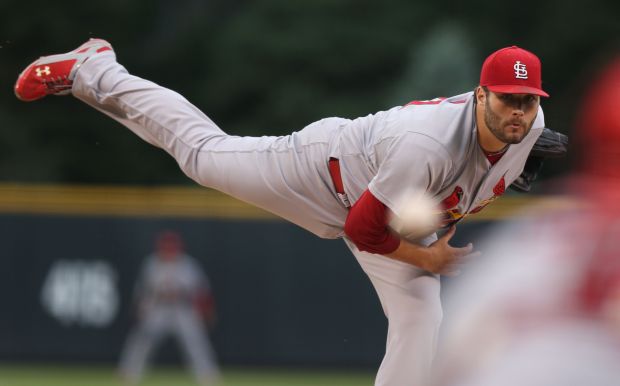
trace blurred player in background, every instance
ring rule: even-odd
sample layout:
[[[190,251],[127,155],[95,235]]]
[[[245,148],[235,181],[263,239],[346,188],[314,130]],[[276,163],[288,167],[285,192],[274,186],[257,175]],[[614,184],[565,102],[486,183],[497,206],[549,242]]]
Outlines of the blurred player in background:
[[[177,232],[166,231],[158,234],[155,252],[146,259],[136,285],[135,292],[137,323],[129,335],[121,356],[120,373],[124,381],[129,385],[139,384],[148,360],[162,338],[172,336],[179,342],[183,352],[194,374],[200,385],[213,385],[219,377],[218,365],[204,324],[211,325],[215,322],[215,312],[213,296],[206,276],[198,263],[184,252],[181,237]]]
[[[553,187],[563,195],[563,204],[551,210],[535,206],[521,218],[500,231],[491,234],[485,253],[489,257],[470,267],[447,291],[446,312],[449,316],[445,344],[441,349],[435,386],[583,386],[601,386],[620,385],[620,53],[602,70],[586,94],[578,116],[576,145],[580,158],[576,171],[566,179],[558,182]]]
[[[454,275],[473,250],[473,245],[455,247],[449,244],[458,221],[481,210],[500,197],[521,174],[531,151],[546,126],[539,98],[549,96],[542,88],[541,62],[533,53],[513,45],[491,53],[482,66],[479,86],[473,90],[453,97],[414,102],[355,119],[328,118],[317,121],[290,135],[278,137],[240,137],[226,134],[207,116],[177,93],[130,74],[118,63],[110,43],[100,39],[92,39],[69,53],[40,58],[25,69],[16,82],[15,93],[23,101],[33,101],[50,94],[71,94],[121,123],[146,141],[165,150],[174,157],[184,172],[195,181],[272,212],[323,238],[343,238],[372,282],[389,323],[385,355],[377,376],[376,385],[404,386],[425,384],[429,375],[442,314],[439,274]],[[444,231],[439,238],[434,232],[412,240],[391,228],[388,218],[403,218],[402,204],[409,194],[420,190],[441,204]]]

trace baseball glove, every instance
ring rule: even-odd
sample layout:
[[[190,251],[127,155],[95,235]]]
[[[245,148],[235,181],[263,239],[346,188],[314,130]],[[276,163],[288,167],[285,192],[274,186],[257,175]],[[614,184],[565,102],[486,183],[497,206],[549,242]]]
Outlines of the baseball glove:
[[[531,184],[536,178],[542,167],[544,160],[548,158],[558,158],[563,156],[567,153],[568,137],[563,134],[548,128],[544,128],[542,133],[534,145],[528,157],[522,173],[509,187],[519,192],[529,192],[531,188]]]

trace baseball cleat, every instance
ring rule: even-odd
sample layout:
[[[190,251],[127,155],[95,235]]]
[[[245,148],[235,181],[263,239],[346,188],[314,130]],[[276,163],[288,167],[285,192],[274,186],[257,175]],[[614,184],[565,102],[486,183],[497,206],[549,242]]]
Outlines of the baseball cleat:
[[[84,62],[94,55],[106,51],[113,51],[112,46],[107,41],[100,39],[91,39],[75,50],[62,54],[41,57],[32,63],[19,75],[14,88],[15,94],[19,100],[28,102],[37,100],[49,95],[65,95],[70,94],[74,79],[78,70]]]

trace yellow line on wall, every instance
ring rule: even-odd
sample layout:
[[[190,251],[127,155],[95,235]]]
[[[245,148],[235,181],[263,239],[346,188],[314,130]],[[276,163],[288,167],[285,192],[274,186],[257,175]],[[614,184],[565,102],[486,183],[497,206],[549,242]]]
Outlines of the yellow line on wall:
[[[197,187],[134,187],[112,186],[80,186],[0,184],[0,213],[29,214],[79,215],[90,216],[136,216],[240,219],[276,219],[274,215],[213,190]]]
[[[138,187],[116,186],[62,185],[0,184],[0,213],[9,214],[35,214],[60,215],[146,217],[168,217],[267,220],[279,219],[275,215],[210,189],[199,187]],[[559,198],[523,195],[516,195],[501,198],[476,215],[468,217],[466,221],[489,220],[500,220],[519,212],[522,208],[535,204],[540,208],[552,209],[573,204]]]

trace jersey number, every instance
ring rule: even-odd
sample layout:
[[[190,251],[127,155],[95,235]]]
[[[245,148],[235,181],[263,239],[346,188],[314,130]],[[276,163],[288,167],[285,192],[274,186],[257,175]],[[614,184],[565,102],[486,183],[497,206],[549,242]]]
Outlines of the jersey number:
[[[404,106],[413,105],[435,105],[440,103],[444,100],[448,98],[444,97],[439,97],[434,99],[426,100],[415,100],[408,103]]]

